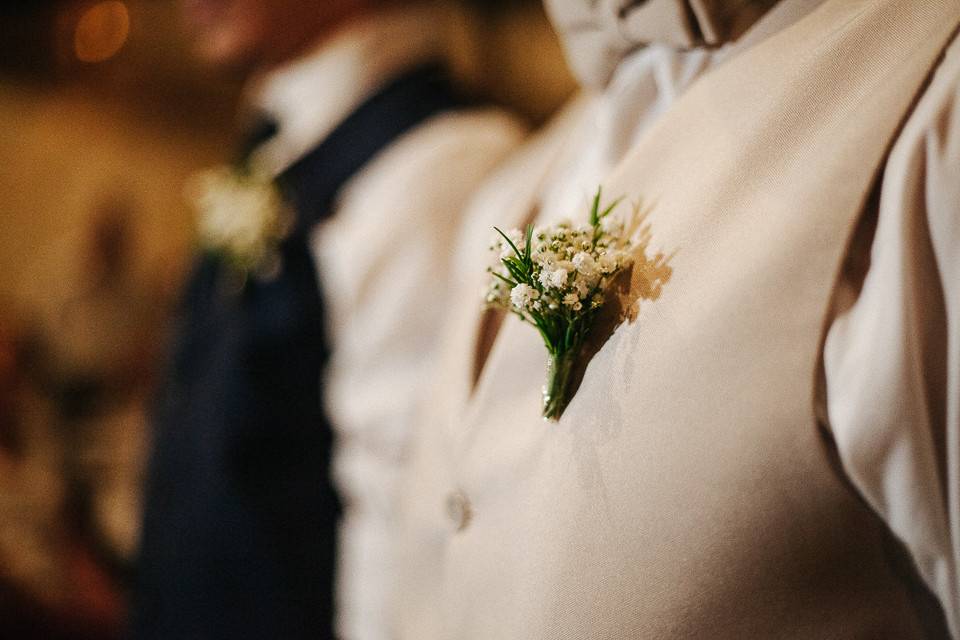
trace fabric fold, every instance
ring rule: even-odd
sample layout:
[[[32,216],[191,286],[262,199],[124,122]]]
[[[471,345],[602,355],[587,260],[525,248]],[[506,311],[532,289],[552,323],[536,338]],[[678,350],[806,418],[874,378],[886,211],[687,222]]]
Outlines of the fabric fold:
[[[775,0],[546,0],[547,8],[563,39],[569,64],[583,84],[588,87],[601,88],[607,84],[620,61],[634,50],[652,44],[664,44],[680,49],[703,47],[718,47],[739,37],[776,4]]]

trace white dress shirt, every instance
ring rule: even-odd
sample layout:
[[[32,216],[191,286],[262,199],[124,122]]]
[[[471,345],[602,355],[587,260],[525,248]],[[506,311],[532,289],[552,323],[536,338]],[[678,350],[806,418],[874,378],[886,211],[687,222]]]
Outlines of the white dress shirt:
[[[822,397],[815,400],[825,408],[824,425],[833,436],[843,467],[852,483],[903,544],[925,584],[941,603],[954,636],[960,637],[960,303],[960,102],[935,96],[919,106],[907,128],[916,136],[914,174],[885,178],[875,236],[869,224],[859,230],[848,260],[851,266],[841,280],[823,354],[825,383]],[[482,228],[516,222],[502,219],[513,192],[524,190],[531,179],[539,181],[540,221],[551,221],[585,212],[598,186],[631,147],[686,88],[711,67],[815,9],[820,0],[782,0],[738,41],[721,47],[679,47],[669,41],[633,48],[623,41],[629,10],[614,10],[627,2],[590,3],[586,0],[548,0],[548,5],[568,48],[568,55],[583,84],[599,88],[583,98],[481,190],[470,213],[474,235]],[[476,269],[483,257],[461,266],[464,272]]]
[[[854,485],[907,549],[927,586],[939,598],[954,636],[960,637],[960,359],[960,102],[955,81],[947,94],[935,92],[924,97],[901,136],[912,143],[897,149],[910,154],[911,174],[884,176],[875,231],[869,244],[871,229],[860,229],[840,282],[835,304],[838,312],[829,328],[823,353],[826,385],[824,403],[843,466]],[[946,79],[948,70],[960,78],[960,47],[952,46],[939,73]]]
[[[331,217],[316,228],[311,243],[327,311],[333,354],[325,375],[326,408],[336,434],[334,476],[345,505],[339,549],[337,597],[337,629],[343,640],[377,640],[386,638],[394,575],[393,542],[397,479],[411,427],[413,406],[432,365],[435,333],[443,321],[446,275],[464,203],[479,183],[524,135],[517,121],[493,108],[441,114],[405,133],[376,157],[342,188]],[[438,56],[435,17],[420,9],[371,16],[345,29],[310,54],[256,82],[252,103],[278,120],[279,133],[255,152],[252,160],[275,175],[314,147],[370,95],[399,72]]]

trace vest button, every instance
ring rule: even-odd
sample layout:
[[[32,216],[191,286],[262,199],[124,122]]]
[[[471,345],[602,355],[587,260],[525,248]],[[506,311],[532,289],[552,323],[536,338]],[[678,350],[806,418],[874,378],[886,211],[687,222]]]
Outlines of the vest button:
[[[446,513],[452,524],[456,532],[463,531],[469,524],[472,514],[470,503],[466,496],[460,491],[453,491],[447,498],[445,507]]]

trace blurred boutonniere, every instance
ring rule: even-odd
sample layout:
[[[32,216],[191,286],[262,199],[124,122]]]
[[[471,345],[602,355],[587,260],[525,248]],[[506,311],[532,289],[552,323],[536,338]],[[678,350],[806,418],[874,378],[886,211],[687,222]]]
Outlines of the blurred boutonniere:
[[[199,213],[198,228],[200,245],[203,250],[220,258],[245,280],[249,276],[269,280],[277,274],[282,266],[278,247],[291,230],[293,215],[275,181],[270,177],[249,171],[241,171],[224,166],[200,172],[188,181],[187,194]]]
[[[485,291],[486,305],[514,312],[522,321],[534,326],[540,334],[547,350],[547,379],[543,391],[543,417],[550,421],[558,421],[572,397],[574,367],[593,329],[607,293],[617,275],[632,265],[634,245],[630,238],[633,231],[614,212],[621,199],[601,209],[601,193],[599,189],[593,200],[588,224],[575,225],[568,220],[544,227],[527,226],[525,232],[515,229],[507,233],[496,229],[499,236],[491,248],[497,255],[499,264],[488,269],[491,279]]]

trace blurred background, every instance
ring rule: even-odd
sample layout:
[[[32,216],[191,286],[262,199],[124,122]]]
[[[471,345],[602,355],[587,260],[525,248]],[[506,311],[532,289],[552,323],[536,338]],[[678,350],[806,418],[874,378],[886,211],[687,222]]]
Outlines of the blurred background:
[[[0,9],[0,382],[0,639],[123,638],[127,594],[137,543],[141,483],[147,443],[145,411],[164,344],[169,316],[188,265],[193,243],[193,215],[182,194],[184,180],[195,170],[229,159],[239,132],[236,117],[243,79],[227,79],[206,70],[192,60],[172,0],[79,1],[4,0]],[[539,0],[445,0],[449,60],[462,83],[489,99],[512,109],[535,126],[544,121],[574,89]]]

